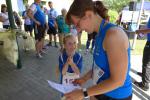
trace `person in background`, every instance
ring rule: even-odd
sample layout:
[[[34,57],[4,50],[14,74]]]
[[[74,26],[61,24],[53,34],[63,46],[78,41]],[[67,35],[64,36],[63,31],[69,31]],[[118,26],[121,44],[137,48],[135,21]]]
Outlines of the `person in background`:
[[[0,17],[0,22],[3,22],[4,20],[4,19],[1,15]]]
[[[8,29],[10,26],[10,24],[7,10],[7,6],[4,4],[2,4],[1,7],[1,11],[0,16],[2,20],[1,21],[3,24],[3,28],[4,28]]]
[[[41,55],[43,52],[44,39],[46,28],[46,22],[45,15],[41,9],[40,4],[41,0],[35,0],[35,2],[30,6],[28,11],[27,13],[29,17],[33,20],[34,24],[34,29],[36,44],[35,42],[36,51],[36,55],[38,58],[42,58],[42,55]]]
[[[93,84],[91,87],[80,89],[78,89],[64,95],[66,100],[83,100],[84,98],[88,98],[92,96],[95,96],[97,100],[131,100],[132,98],[132,83],[131,78],[129,74],[131,65],[130,64],[130,47],[127,35],[126,34],[121,28],[104,20],[98,13],[96,8],[92,0],[74,0],[67,14],[66,19],[66,20],[68,24],[74,24],[77,28],[79,30],[84,30],[88,33],[92,33],[96,31],[97,35],[95,39],[95,48],[93,54],[93,61],[92,68],[90,71],[80,78],[76,80],[72,83],[81,85],[86,83],[89,79],[93,79]]]
[[[68,25],[66,24],[65,19],[67,12],[67,10],[63,8],[61,11],[62,15],[57,16],[56,20],[58,27],[59,38],[59,42],[61,49],[60,47],[60,51],[62,51],[64,47],[63,46],[63,38],[69,34],[70,34],[70,29]]]
[[[15,11],[13,13],[15,22],[17,26],[17,28],[21,29],[22,22],[20,17],[18,13]]]
[[[54,41],[56,49],[58,47],[57,44],[57,37],[56,39],[57,31],[58,27],[56,21],[57,13],[55,9],[53,8],[53,4],[50,0],[48,3],[48,4],[50,8],[50,10],[48,12],[48,24],[49,28],[47,32],[48,35],[49,33],[49,42],[48,46],[52,46],[52,35],[54,37]]]
[[[42,5],[40,5],[41,9],[45,16],[46,22],[45,21],[46,25],[46,28],[44,36],[44,40],[45,38],[45,37],[49,28],[48,23],[48,12],[47,8]],[[50,47],[46,45],[43,45],[43,53],[47,54],[46,53],[44,50],[46,50]]]
[[[134,82],[135,85],[139,87],[145,91],[148,91],[149,90],[150,76],[150,17],[149,20],[147,24],[147,28],[149,29],[140,30],[136,30],[136,33],[139,34],[140,33],[147,34],[147,41],[144,48],[143,52],[142,67],[142,73],[138,72],[137,74],[141,76],[142,78],[142,82]]]
[[[33,37],[32,33],[33,29],[33,22],[31,18],[29,18],[29,16],[27,14],[28,8],[29,10],[29,5],[26,5],[26,10],[24,12],[23,10],[22,17],[24,20],[24,26],[25,32],[29,33],[28,32],[31,34],[29,35]]]
[[[94,33],[88,34],[88,36],[86,44],[86,50],[85,54],[88,54],[91,41],[92,39],[92,44],[90,52],[92,53],[94,48],[95,42],[95,37],[97,33],[96,32],[92,32]]]
[[[81,51],[81,41],[82,31],[81,31],[77,34],[78,46],[78,51]]]

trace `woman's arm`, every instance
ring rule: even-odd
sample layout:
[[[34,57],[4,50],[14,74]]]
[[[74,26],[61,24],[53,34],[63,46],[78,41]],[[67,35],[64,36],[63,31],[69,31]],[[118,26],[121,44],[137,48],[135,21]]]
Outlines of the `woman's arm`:
[[[73,84],[82,86],[84,84],[90,79],[92,78],[92,70],[89,71],[82,77],[73,81]]]
[[[136,34],[142,33],[145,34],[150,33],[150,28],[146,29],[136,30]]]
[[[107,54],[109,63],[110,73],[110,77],[106,80],[105,80],[97,85],[91,87],[87,89],[89,97],[90,96],[92,96],[106,93],[119,87],[123,85],[126,78],[127,71],[128,67],[128,54],[127,50],[129,46],[128,43],[128,39],[125,33],[121,30],[117,28],[112,28],[107,32],[106,37],[104,40],[103,48],[104,48]]]
[[[5,20],[1,15],[0,18],[0,22],[4,22]]]

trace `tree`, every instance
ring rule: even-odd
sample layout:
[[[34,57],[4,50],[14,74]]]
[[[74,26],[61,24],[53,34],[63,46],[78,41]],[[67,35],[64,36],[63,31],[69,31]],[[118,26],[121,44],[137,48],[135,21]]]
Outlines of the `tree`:
[[[106,5],[106,7],[107,5],[109,9],[114,10],[118,12],[120,12],[123,8],[124,7],[128,5],[131,0],[104,0],[104,2]]]
[[[23,0],[23,3],[26,4],[28,3],[28,0]]]
[[[130,2],[134,0],[103,0],[104,4],[106,4],[106,5],[110,10],[114,10],[118,12],[120,12],[123,8],[124,7],[129,5],[129,1]],[[139,2],[143,1],[141,0],[135,0],[133,1]],[[146,1],[150,1],[150,0],[144,0]]]

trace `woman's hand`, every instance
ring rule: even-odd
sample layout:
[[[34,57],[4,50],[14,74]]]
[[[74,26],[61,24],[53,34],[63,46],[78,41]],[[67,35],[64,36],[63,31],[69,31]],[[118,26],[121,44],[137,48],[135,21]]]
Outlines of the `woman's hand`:
[[[142,32],[140,30],[136,30],[136,34],[138,34]]]
[[[81,89],[79,90],[75,90],[71,92],[64,95],[65,96],[65,100],[83,100],[84,97],[83,92]]]
[[[81,86],[86,83],[86,80],[83,78],[78,78],[80,79],[75,79],[72,83],[75,85],[80,85]]]

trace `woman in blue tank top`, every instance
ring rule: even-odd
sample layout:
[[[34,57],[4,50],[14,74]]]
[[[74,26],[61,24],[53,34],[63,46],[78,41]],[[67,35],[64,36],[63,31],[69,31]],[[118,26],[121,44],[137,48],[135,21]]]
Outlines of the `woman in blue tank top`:
[[[92,86],[88,88],[84,88],[79,90],[75,90],[71,92],[64,95],[66,99],[67,100],[82,100],[83,98],[87,98],[93,96],[94,96],[99,100],[131,100],[132,98],[132,87],[131,78],[129,74],[130,68],[130,48],[128,38],[125,32],[121,29],[115,25],[109,23],[102,19],[102,16],[99,16],[97,10],[98,5],[91,0],[74,0],[68,12],[66,21],[67,20],[68,24],[74,24],[77,28],[79,30],[84,30],[88,32],[89,33],[95,32],[97,33],[95,43],[95,47],[93,57],[93,63],[92,70],[91,70],[81,78],[74,81],[74,83],[81,85],[85,83],[87,80],[92,79],[93,81],[93,86]],[[103,12],[103,8],[99,8],[102,10]]]

